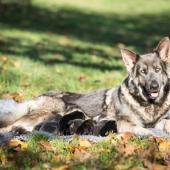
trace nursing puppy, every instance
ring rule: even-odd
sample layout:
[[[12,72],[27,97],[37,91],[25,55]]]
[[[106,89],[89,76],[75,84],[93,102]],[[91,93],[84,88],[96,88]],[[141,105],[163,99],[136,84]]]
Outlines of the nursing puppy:
[[[169,38],[165,36],[159,43],[153,52],[143,55],[139,55],[127,49],[121,49],[122,57],[128,72],[128,76],[119,87],[108,89],[102,89],[86,94],[80,94],[65,92],[55,92],[55,91],[46,93],[32,100],[17,104],[13,101],[4,100],[0,101],[0,132],[8,132],[17,127],[21,127],[31,132],[37,126],[41,129],[49,129],[47,126],[50,120],[56,121],[55,115],[59,115],[63,116],[75,112],[80,112],[84,114],[84,120],[91,119],[100,124],[101,121],[116,121],[117,129],[118,133],[129,131],[141,135],[150,135],[154,133],[148,128],[155,128],[170,133],[170,115],[169,111],[170,107],[169,77],[168,72],[169,60]]]

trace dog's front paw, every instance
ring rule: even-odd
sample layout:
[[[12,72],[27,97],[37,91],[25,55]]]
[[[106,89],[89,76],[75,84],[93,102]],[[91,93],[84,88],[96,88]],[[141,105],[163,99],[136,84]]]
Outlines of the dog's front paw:
[[[135,127],[133,130],[133,131],[136,135],[145,136],[154,136],[154,132],[152,130],[140,127]]]

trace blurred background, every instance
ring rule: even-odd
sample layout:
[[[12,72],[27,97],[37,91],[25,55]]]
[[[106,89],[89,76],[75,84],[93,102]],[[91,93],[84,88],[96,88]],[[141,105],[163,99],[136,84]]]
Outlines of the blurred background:
[[[170,0],[154,0],[150,1],[146,0],[49,0],[0,0],[0,96],[15,97],[19,100],[35,96],[47,91],[56,89],[60,90],[78,92],[85,92],[100,88],[105,88],[114,86],[120,84],[127,74],[121,58],[119,48],[127,47],[139,53],[144,53],[153,49],[161,38],[169,35],[170,27]]]

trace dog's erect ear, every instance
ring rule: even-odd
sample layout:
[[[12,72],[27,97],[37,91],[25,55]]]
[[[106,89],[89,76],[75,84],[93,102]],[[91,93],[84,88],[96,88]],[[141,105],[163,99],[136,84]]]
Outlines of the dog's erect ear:
[[[164,37],[159,43],[155,50],[159,55],[162,61],[166,63],[168,62],[168,58],[170,45],[170,41],[168,37]]]
[[[131,71],[135,64],[137,59],[137,57],[136,53],[133,52],[127,49],[121,49],[121,53],[123,58],[123,60],[128,71],[129,73]]]

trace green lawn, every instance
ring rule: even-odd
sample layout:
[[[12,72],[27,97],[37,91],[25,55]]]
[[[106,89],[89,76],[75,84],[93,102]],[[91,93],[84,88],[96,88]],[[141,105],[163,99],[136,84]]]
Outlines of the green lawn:
[[[23,98],[27,99],[40,94],[49,90],[59,90],[77,92],[85,92],[101,88],[106,88],[115,86],[121,83],[127,74],[121,58],[119,49],[125,46],[140,53],[144,53],[152,50],[163,36],[169,36],[170,24],[170,1],[166,0],[92,0],[33,0],[29,6],[22,3],[30,0],[18,0],[21,4],[15,4],[7,3],[7,0],[0,0],[0,14],[0,95],[6,94],[18,95],[19,100]],[[170,142],[160,138],[140,139],[137,137],[125,134],[122,138],[118,135],[114,135],[100,143],[94,143],[76,138],[70,142],[66,142],[59,140],[48,141],[42,137],[31,137],[27,143],[15,140],[0,145],[0,169],[30,169],[34,170],[38,169],[61,170],[78,169],[82,170],[89,169],[93,170],[98,169],[113,169],[124,170],[128,169],[137,170],[159,169],[163,170],[170,167],[170,155],[169,150]]]
[[[170,167],[169,151],[170,141],[162,138],[156,138],[142,139],[131,134],[127,133],[122,135],[111,135],[103,140],[96,143],[90,141],[77,136],[76,136],[70,141],[64,141],[61,139],[48,141],[48,139],[41,135],[35,135],[30,138],[27,142],[23,142],[17,139],[13,139],[0,145],[0,169],[5,170],[16,170],[20,169],[25,170],[168,170]]]
[[[157,0],[153,1],[143,0],[128,0],[124,1],[114,0],[54,0],[50,1],[42,0],[33,0],[30,6],[6,4],[0,8],[1,13],[0,18],[0,69],[1,73],[0,80],[0,93],[13,92],[21,93],[27,98],[38,95],[49,90],[57,89],[66,91],[85,92],[100,88],[111,87],[120,84],[126,75],[126,71],[123,65],[120,54],[119,48],[125,46],[140,52],[145,52],[152,49],[160,38],[169,34],[170,2],[166,0]]]

